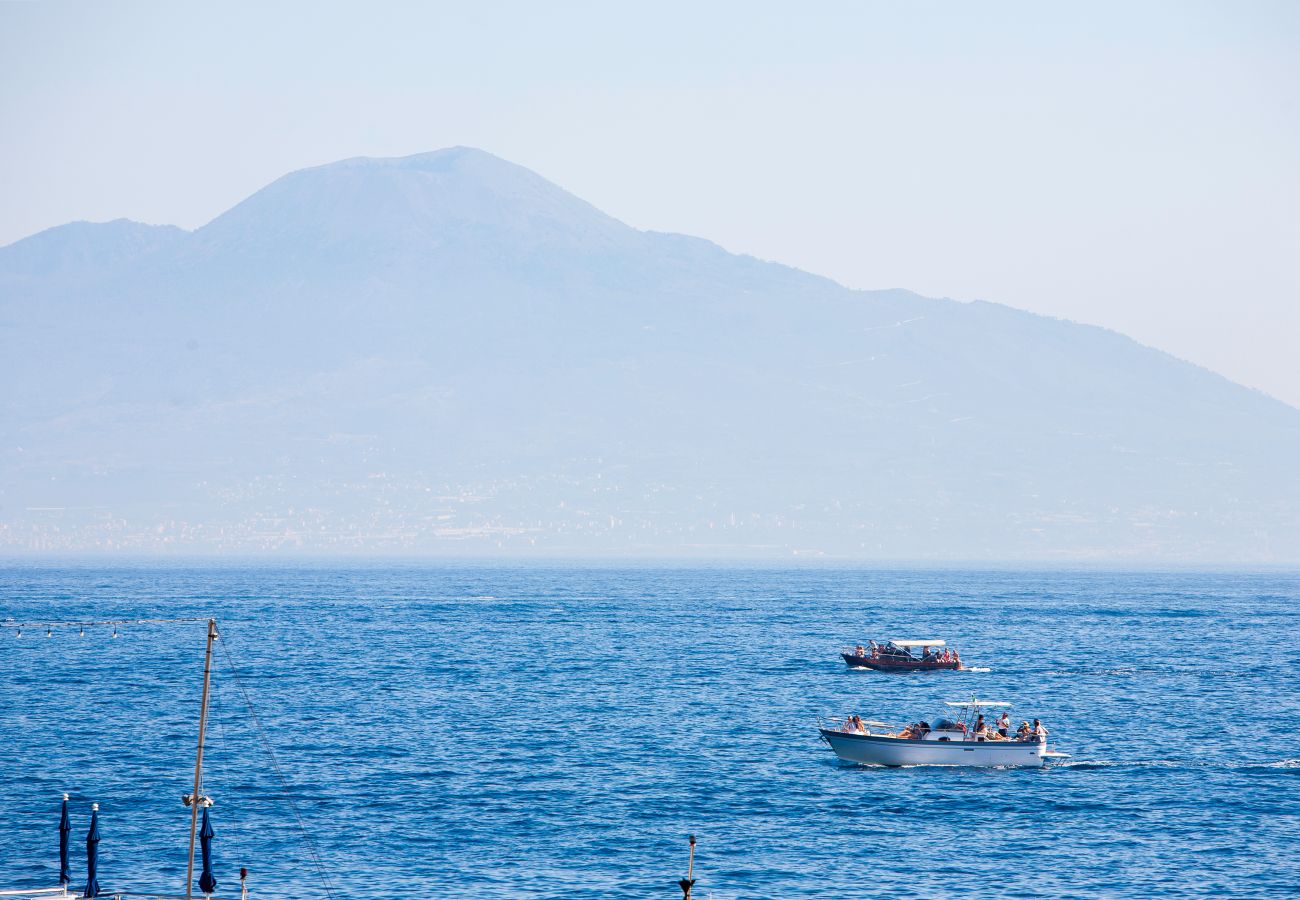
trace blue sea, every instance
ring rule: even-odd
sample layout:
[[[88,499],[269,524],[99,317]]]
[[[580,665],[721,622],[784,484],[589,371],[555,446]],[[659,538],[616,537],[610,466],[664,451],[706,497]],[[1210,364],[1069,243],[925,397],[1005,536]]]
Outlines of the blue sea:
[[[212,806],[219,894],[237,896],[240,866],[255,898],[430,896],[489,898],[678,898],[689,834],[697,835],[696,899],[851,896],[1290,896],[1300,880],[1300,576],[1288,573],[1141,573],[463,564],[431,567],[370,565],[348,568],[11,566],[0,572],[0,622],[215,616],[220,624],[204,781]],[[104,889],[183,892],[189,817],[179,798],[191,785],[203,666],[204,624],[112,626],[0,629],[0,890],[56,883],[59,798],[72,795],[74,878],[84,880],[84,838],[92,801],[101,805],[100,881]],[[1014,702],[1013,719],[1040,717],[1069,761],[1041,770],[881,769],[841,765],[817,738],[817,719],[849,713],[903,722],[935,716],[943,700],[977,697]],[[981,672],[898,675],[846,670],[838,650],[869,638],[944,636]]]

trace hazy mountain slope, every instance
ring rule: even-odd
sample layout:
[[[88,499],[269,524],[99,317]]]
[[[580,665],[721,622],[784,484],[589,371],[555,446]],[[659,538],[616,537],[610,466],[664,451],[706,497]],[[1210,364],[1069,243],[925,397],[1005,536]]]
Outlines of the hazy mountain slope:
[[[49,229],[0,249],[0,269],[8,279],[65,279],[74,281],[87,277],[100,276],[116,267],[175,246],[188,235],[176,226],[155,226],[119,219],[108,223],[75,222]]]
[[[96,547],[244,551],[288,545],[311,551],[436,552],[516,551],[788,555],[796,550],[864,557],[1101,557],[1300,560],[1300,412],[1113,333],[986,304],[930,300],[902,291],[852,292],[814,275],[728,253],[702,239],[632,230],[530,172],[479,151],[459,148],[397,160],[354,160],[289,174],[193,233],[126,223],[66,226],[0,249],[0,330],[9,382],[0,417],[0,546],[76,550]]]

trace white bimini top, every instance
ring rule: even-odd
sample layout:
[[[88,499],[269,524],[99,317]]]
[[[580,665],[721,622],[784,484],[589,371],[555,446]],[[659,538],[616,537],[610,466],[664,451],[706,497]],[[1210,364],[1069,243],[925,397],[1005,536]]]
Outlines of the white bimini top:
[[[954,708],[971,707],[978,707],[982,708],[995,707],[1010,708],[1013,704],[1008,702],[971,699],[966,701],[949,701],[945,702],[946,706]]]

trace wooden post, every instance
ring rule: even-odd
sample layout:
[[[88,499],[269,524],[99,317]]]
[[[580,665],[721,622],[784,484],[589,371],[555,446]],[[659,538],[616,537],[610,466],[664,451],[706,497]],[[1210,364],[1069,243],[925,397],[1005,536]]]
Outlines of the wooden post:
[[[217,633],[215,619],[209,619],[208,624],[202,697],[200,714],[193,793],[190,798],[191,818],[186,887],[185,894],[186,900],[192,900],[194,857],[198,810],[200,805],[203,754],[206,722],[210,696],[211,666],[213,646]]]
[[[690,900],[693,886],[695,882],[693,878],[693,856],[696,843],[696,839],[694,835],[690,835],[689,840],[690,850],[689,848],[688,871],[686,878],[679,880],[678,884],[683,891],[683,900]]]

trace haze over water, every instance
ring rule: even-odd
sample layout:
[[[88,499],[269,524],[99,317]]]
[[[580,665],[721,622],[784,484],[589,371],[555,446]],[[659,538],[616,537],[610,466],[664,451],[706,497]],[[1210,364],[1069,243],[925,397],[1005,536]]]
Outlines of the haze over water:
[[[686,834],[698,834],[697,897],[841,896],[860,889],[923,897],[979,891],[999,896],[1264,896],[1300,882],[1293,837],[1300,829],[1300,752],[1286,735],[1300,715],[1297,574],[761,569],[474,565],[329,569],[10,567],[0,577],[0,621],[214,614],[339,897],[446,890],[472,897],[672,897],[685,866]],[[0,630],[0,856],[10,886],[50,886],[57,875],[58,797],[73,794],[74,849],[83,843],[91,801],[102,803],[101,882],[106,889],[180,889],[188,818],[178,799],[190,780],[202,666],[202,624],[88,630]],[[216,871],[222,893],[236,889],[239,866],[251,869],[254,897],[292,897],[319,886],[302,837],[219,648],[205,789],[214,797]],[[1014,719],[1041,717],[1070,762],[1041,771],[852,768],[838,764],[816,738],[816,716],[855,712],[900,723],[934,715],[941,701],[973,696],[1014,701]],[[846,670],[836,651],[865,638],[945,637],[986,672],[902,677]]]

